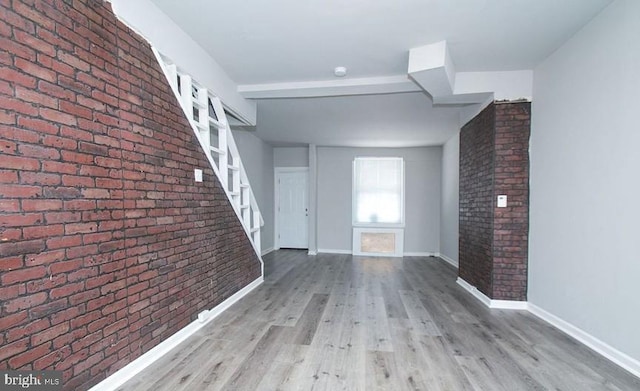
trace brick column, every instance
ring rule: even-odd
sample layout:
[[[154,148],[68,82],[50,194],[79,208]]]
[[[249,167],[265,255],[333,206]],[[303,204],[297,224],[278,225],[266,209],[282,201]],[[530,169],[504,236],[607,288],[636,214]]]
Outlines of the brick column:
[[[528,155],[530,124],[530,102],[501,102],[490,105],[462,128],[460,140],[460,277],[477,288],[491,299],[526,301],[527,279],[529,166]],[[497,208],[497,195],[507,195],[509,205],[505,208]]]

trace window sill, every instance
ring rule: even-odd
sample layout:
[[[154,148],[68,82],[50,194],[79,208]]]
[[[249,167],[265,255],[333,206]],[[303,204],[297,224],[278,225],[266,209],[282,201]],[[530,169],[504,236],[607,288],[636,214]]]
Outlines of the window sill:
[[[359,223],[353,222],[352,225],[355,228],[405,228],[405,224],[403,223]]]

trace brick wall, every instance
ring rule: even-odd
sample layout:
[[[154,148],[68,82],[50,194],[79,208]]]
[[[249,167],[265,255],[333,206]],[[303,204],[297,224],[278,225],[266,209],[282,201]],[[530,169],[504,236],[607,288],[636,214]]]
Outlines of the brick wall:
[[[54,369],[64,371],[65,389],[86,389],[141,355],[195,319],[201,310],[211,308],[260,276],[260,263],[163,76],[148,44],[115,19],[109,4],[96,0],[0,0],[0,277],[0,369]],[[193,183],[193,168],[204,168],[204,183]]]
[[[459,215],[459,273],[461,278],[475,286],[486,295],[490,297],[492,289],[493,225],[494,143],[495,139],[494,134],[495,112],[494,105],[490,105],[471,121],[462,128],[460,136]]]
[[[500,102],[489,106],[462,128],[460,139],[460,233],[459,276],[476,287],[488,297],[499,300],[526,300],[527,280],[528,204],[528,152],[530,121],[530,102]],[[508,208],[497,208],[496,199],[500,193],[508,196]]]
[[[527,285],[528,224],[529,186],[529,161],[528,157],[531,111],[529,102],[513,102],[495,104],[495,176],[494,191],[495,195],[504,194],[508,195],[508,208],[493,208],[493,287],[492,298],[500,300],[526,300]]]

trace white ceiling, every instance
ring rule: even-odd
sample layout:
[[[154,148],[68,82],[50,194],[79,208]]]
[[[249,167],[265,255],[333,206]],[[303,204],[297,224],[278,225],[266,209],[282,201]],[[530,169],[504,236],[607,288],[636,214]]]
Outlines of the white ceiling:
[[[347,66],[348,78],[407,76],[409,49],[446,40],[456,71],[497,71],[533,69],[613,0],[270,0],[151,0],[210,54],[239,86],[272,83],[305,82],[332,80],[334,66]],[[449,116],[456,108],[432,108],[428,99],[422,99],[426,110],[416,107],[418,93],[332,98],[270,100],[258,101],[258,135],[267,141],[278,143],[284,142],[353,145],[380,144],[370,141],[382,136],[382,128],[395,126],[406,127],[401,123],[408,121],[406,139],[402,130],[393,140],[396,144],[412,145],[446,139],[432,124],[424,124],[419,131],[416,123],[418,119],[435,124],[443,117]],[[381,123],[370,122],[371,117],[379,114],[365,108],[374,105],[384,111],[384,103],[407,103],[407,108],[391,111]],[[327,114],[342,112],[348,109],[367,111],[339,117],[345,122],[339,125]],[[348,130],[347,126],[354,126],[356,118],[362,121],[358,130]]]
[[[313,144],[325,146],[391,147],[402,147],[440,145],[447,141],[457,129],[458,121],[458,107],[433,107],[430,98],[419,92],[400,94],[367,95],[335,97],[261,100],[258,105],[258,133],[262,139],[275,145],[298,144]]]

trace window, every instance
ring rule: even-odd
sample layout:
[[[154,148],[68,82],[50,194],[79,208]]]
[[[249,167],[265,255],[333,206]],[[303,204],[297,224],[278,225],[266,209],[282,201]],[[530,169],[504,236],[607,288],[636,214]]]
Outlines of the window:
[[[404,224],[404,163],[402,158],[359,158],[354,159],[353,194],[353,225],[398,226]]]

